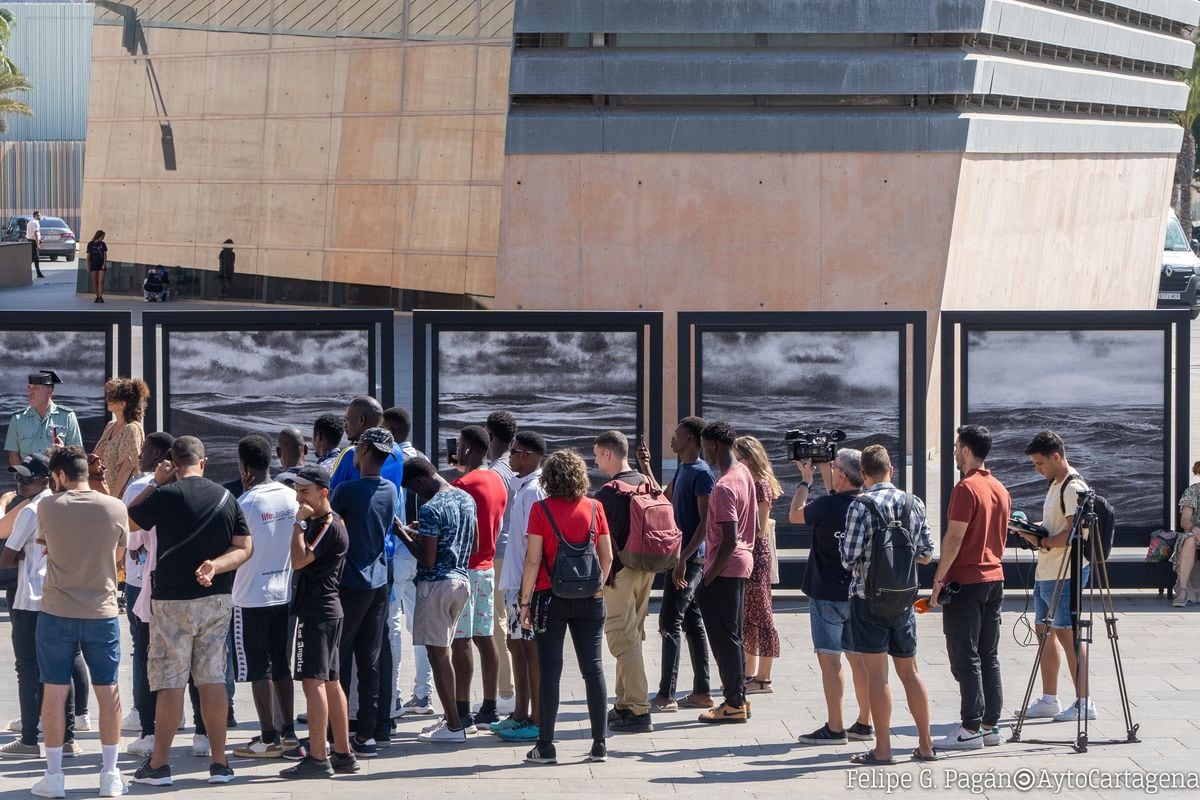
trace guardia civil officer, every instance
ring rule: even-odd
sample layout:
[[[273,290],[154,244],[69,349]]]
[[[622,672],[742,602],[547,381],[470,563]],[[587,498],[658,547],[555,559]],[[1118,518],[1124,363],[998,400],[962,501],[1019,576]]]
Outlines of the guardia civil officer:
[[[56,405],[53,400],[54,386],[63,382],[53,370],[42,370],[28,376],[27,397],[30,405],[10,418],[5,444],[9,465],[17,466],[25,456],[35,453],[41,453],[53,446],[83,446],[78,421],[73,410],[64,406]]]

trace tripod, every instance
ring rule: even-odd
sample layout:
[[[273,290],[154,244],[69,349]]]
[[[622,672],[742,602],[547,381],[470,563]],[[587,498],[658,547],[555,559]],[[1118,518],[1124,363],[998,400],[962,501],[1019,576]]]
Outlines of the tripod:
[[[1080,753],[1087,752],[1089,743],[1100,744],[1136,743],[1139,725],[1133,722],[1116,626],[1117,620],[1113,603],[1106,559],[1097,535],[1084,537],[1083,531],[1097,531],[1097,515],[1095,509],[1095,492],[1079,492],[1079,504],[1068,539],[1069,558],[1065,559],[1053,588],[1048,610],[1042,624],[1037,653],[1010,741],[1019,742],[1033,690],[1040,673],[1040,667],[1047,641],[1052,635],[1051,624],[1062,598],[1063,583],[1070,573],[1070,606],[1076,667],[1075,686],[1086,686],[1089,697],[1092,689],[1087,679],[1091,663],[1087,647],[1093,642],[1093,627],[1097,598],[1113,656],[1120,702],[1125,722],[1126,738],[1089,742],[1087,697],[1080,697],[1076,709],[1076,731],[1074,740],[1024,740],[1032,743],[1066,745]],[[1085,594],[1082,578],[1085,552],[1094,568]]]

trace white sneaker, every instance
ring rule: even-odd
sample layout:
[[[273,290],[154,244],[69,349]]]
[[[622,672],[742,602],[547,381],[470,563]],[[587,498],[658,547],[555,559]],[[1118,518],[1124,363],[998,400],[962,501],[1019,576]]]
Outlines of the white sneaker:
[[[38,780],[30,790],[33,795],[45,798],[65,798],[65,776],[62,771],[52,774],[48,772],[44,774],[42,778]]]
[[[100,780],[100,789],[99,793],[101,797],[119,797],[127,794],[129,790],[120,773],[114,769],[113,771],[101,773]]]
[[[18,718],[13,720],[8,724],[7,729],[8,730],[15,733],[20,733],[22,729],[22,724],[20,718]]]
[[[420,733],[416,739],[421,742],[445,744],[452,743],[465,743],[467,739],[467,732],[463,729],[452,731],[443,721],[435,730]]]
[[[984,738],[981,732],[972,732],[960,726],[947,736],[933,741],[936,750],[976,750],[984,748]]]
[[[984,745],[989,747],[998,746],[1003,744],[1002,731],[1001,727],[998,725],[987,730],[982,737]]]
[[[92,730],[91,725],[90,715],[85,714],[75,716],[75,731],[80,732],[88,732]]]
[[[496,703],[496,710],[498,715],[502,718],[506,717],[514,713],[516,704],[515,695],[506,698],[502,696],[497,698]]]
[[[406,701],[400,706],[401,716],[411,716],[430,715],[434,713],[430,697],[419,698],[414,694],[410,699]]]
[[[211,753],[210,741],[206,735],[194,734],[192,741],[192,755],[195,757],[208,757]]]
[[[149,735],[136,739],[127,746],[126,752],[131,755],[142,757],[150,756],[153,752],[155,740],[155,735]]]
[[[134,732],[136,733],[141,731],[141,724],[140,715],[136,709],[133,709],[121,719],[121,732]]]
[[[1025,719],[1048,718],[1054,718],[1061,712],[1062,708],[1057,696],[1052,703],[1041,698],[1036,701],[1026,710]]]
[[[1078,706],[1079,702],[1078,700],[1054,716],[1054,721],[1076,721],[1078,717]],[[1096,720],[1096,708],[1093,701],[1089,698],[1087,705],[1086,720]]]

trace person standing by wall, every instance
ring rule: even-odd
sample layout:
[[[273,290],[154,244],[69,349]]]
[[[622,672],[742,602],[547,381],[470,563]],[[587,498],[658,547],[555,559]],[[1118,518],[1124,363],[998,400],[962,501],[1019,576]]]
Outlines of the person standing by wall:
[[[40,268],[40,249],[41,237],[40,224],[41,216],[40,211],[34,211],[32,217],[26,224],[25,235],[26,240],[31,243],[32,255],[32,262],[37,278],[43,278],[45,277]]]
[[[93,291],[95,295],[94,303],[104,303],[103,295],[107,258],[107,246],[104,240],[106,233],[102,230],[97,230],[87,247],[87,257],[89,273]]]
[[[226,239],[223,247],[218,256],[218,277],[221,289],[219,299],[228,299],[230,295],[234,278],[236,255],[232,247],[234,243],[232,239]]]

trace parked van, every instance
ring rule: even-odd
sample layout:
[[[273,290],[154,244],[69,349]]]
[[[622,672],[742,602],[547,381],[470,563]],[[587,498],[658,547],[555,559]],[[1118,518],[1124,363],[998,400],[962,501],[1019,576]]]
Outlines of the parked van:
[[[1173,208],[1169,213],[1166,230],[1157,306],[1161,308],[1190,308],[1193,320],[1200,315],[1200,300],[1197,295],[1200,291],[1200,259],[1193,251],[1191,242],[1185,234]]]

